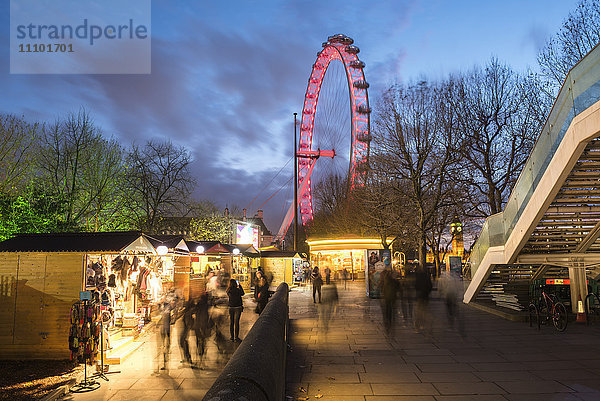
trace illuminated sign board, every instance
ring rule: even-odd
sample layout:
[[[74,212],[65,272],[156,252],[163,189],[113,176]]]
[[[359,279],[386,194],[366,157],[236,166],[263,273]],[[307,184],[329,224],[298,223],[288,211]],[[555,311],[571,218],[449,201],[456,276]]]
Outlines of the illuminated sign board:
[[[246,225],[238,224],[236,226],[236,244],[252,244],[257,250],[259,247],[259,231],[258,227],[247,224]]]

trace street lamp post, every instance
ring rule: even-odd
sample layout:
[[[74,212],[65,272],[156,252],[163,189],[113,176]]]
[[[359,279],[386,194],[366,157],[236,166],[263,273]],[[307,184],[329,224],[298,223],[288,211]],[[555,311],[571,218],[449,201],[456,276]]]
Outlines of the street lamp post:
[[[297,114],[298,113],[294,112],[294,156],[293,154],[294,160],[294,251],[297,251],[298,247],[298,224],[297,220],[298,212],[298,194],[297,165],[298,165],[297,160]]]

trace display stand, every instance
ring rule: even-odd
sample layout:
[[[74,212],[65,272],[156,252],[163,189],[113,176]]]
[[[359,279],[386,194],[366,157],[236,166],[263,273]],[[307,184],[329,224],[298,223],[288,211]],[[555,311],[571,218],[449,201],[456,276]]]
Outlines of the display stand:
[[[100,383],[92,379],[87,377],[87,363],[84,363],[84,380],[70,388],[70,392],[76,393],[80,393],[89,392],[100,388]]]
[[[106,376],[106,374],[116,373],[120,373],[120,371],[106,372],[104,370],[105,365],[104,362],[104,335],[103,322],[101,317],[100,322],[100,339],[101,345],[100,343],[101,353],[101,363],[100,368],[101,366],[100,372],[98,372],[93,376],[96,377],[101,378],[107,381],[109,381],[109,380]]]
[[[70,388],[70,392],[77,393],[83,393],[92,391],[100,388],[100,383],[87,376],[87,361],[84,360],[84,380]],[[86,315],[88,310],[91,306],[91,303],[89,299],[82,299],[81,302]],[[88,338],[87,341],[94,341],[90,338]]]

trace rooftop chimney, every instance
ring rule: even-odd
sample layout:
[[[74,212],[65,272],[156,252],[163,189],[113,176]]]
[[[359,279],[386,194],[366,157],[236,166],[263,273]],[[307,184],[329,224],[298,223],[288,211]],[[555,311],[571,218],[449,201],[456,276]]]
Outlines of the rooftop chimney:
[[[247,210],[245,207],[243,210],[243,221],[246,221],[246,214]]]
[[[260,218],[258,219],[263,219],[263,210],[259,210],[261,209],[257,210],[257,214],[256,217]]]

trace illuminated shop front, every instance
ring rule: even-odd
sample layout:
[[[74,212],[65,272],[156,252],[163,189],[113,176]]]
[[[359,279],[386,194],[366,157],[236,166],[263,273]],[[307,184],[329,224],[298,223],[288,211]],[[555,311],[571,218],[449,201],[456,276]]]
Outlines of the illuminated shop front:
[[[231,278],[237,280],[244,290],[249,291],[252,283],[250,282],[258,267],[258,260],[259,252],[253,245],[245,244],[238,244],[236,245],[225,245],[225,247],[231,251]]]
[[[369,255],[375,254],[384,256],[385,252],[381,253],[382,244],[380,238],[371,238],[348,236],[343,237],[329,238],[310,238],[306,241],[310,249],[310,261],[312,266],[318,266],[321,273],[327,268],[331,269],[332,279],[337,280],[346,278],[349,280],[366,280],[367,284],[367,295],[371,292],[369,287],[373,287],[374,281],[378,276],[379,271],[375,271],[375,266],[379,269],[382,265],[380,264],[369,266]]]
[[[222,267],[222,260],[221,255],[229,251],[218,241],[199,241],[185,240],[186,243],[191,255],[191,274],[205,277],[209,271],[219,271]]]

